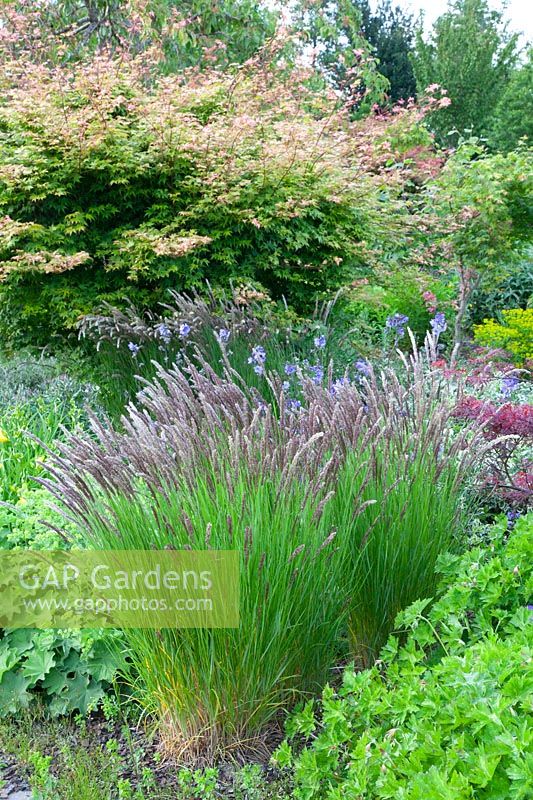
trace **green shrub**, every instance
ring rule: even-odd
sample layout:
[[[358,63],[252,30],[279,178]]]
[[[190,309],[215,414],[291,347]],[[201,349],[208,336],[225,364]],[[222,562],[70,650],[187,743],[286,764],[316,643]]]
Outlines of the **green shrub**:
[[[495,149],[506,151],[517,147],[523,138],[527,136],[526,145],[530,146],[533,138],[533,49],[529,48],[526,59],[521,60],[518,66],[511,74],[504,91],[494,111],[489,138],[489,145]]]
[[[451,154],[436,181],[426,187],[425,198],[434,215],[430,226],[436,233],[427,236],[428,247],[424,259],[427,268],[440,274],[447,283],[455,287],[456,293],[454,304],[455,312],[454,343],[459,344],[465,335],[471,305],[481,293],[490,291],[510,277],[531,246],[532,214],[533,208],[530,202],[532,177],[533,149],[519,149],[504,155],[500,153],[491,155],[476,139],[466,141]]]
[[[499,800],[503,798],[526,800],[531,796],[532,777],[531,748],[533,729],[531,698],[533,691],[533,631],[530,606],[533,576],[533,514],[519,520],[509,535],[505,519],[495,525],[488,540],[462,556],[445,556],[440,561],[441,582],[437,600],[428,611],[429,600],[420,600],[398,615],[397,626],[402,633],[391,637],[374,668],[357,673],[348,668],[338,691],[326,687],[316,716],[311,703],[289,721],[287,731],[290,739],[308,739],[304,749],[284,743],[275,755],[279,766],[292,766],[295,785],[294,797],[303,800],[339,800],[343,798],[408,798],[412,800]]]
[[[168,287],[180,290],[198,287],[208,278],[218,285],[250,280],[262,283],[277,299],[284,295],[299,308],[311,308],[317,292],[335,290],[356,274],[365,262],[365,240],[394,224],[394,186],[387,191],[389,215],[384,214],[385,195],[380,192],[382,180],[368,160],[366,123],[353,123],[324,96],[314,96],[295,78],[269,65],[267,54],[235,74],[207,70],[188,79],[180,74],[146,84],[147,59],[120,59],[99,55],[90,63],[49,68],[20,60],[3,72],[0,112],[0,280],[0,328],[6,338],[46,343],[52,334],[73,330],[79,317],[105,300],[120,305],[128,296],[139,305],[154,305]]]
[[[497,318],[502,309],[511,309],[533,307],[533,247],[525,251],[523,258],[516,265],[508,276],[485,291],[474,291],[472,299],[470,314],[473,324],[481,324],[484,319]]]
[[[503,324],[487,319],[482,324],[474,326],[474,332],[475,340],[481,344],[504,349],[510,352],[516,363],[521,364],[529,360],[533,360],[533,309],[504,309],[501,313]]]

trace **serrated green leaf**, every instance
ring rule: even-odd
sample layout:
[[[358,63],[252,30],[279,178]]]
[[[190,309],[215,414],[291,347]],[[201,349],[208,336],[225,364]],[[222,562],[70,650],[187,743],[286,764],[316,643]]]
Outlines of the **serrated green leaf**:
[[[43,680],[55,664],[55,658],[52,652],[38,649],[34,649],[29,655],[23,664],[21,670],[22,674],[29,680],[31,686],[38,682]]]
[[[10,672],[5,674],[0,683],[0,715],[15,714],[23,708],[27,708],[31,700],[31,696],[27,691],[29,680],[19,673]]]

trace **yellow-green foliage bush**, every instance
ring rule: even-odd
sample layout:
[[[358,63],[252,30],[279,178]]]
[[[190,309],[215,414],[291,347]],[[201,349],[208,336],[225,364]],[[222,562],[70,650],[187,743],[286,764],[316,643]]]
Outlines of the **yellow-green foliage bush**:
[[[526,360],[533,359],[533,309],[511,309],[502,311],[503,325],[492,319],[486,319],[482,324],[474,326],[474,334],[476,342],[485,345],[504,348],[512,354],[516,362],[521,364]]]

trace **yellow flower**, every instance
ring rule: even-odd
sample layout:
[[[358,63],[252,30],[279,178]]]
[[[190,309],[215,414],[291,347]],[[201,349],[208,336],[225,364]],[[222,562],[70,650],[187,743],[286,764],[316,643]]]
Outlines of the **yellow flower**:
[[[6,433],[3,429],[0,429],[0,444],[1,444],[9,442],[9,438]]]

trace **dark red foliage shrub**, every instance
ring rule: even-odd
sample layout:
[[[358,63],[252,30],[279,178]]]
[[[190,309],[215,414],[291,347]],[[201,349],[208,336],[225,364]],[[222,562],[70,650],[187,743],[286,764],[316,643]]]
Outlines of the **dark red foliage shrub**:
[[[512,484],[507,485],[502,483],[498,480],[498,476],[494,474],[488,477],[487,484],[494,486],[499,496],[511,506],[526,506],[530,503],[533,496],[533,471],[521,470],[512,475]]]
[[[477,420],[486,423],[486,436],[493,437],[507,435],[515,435],[528,438],[533,438],[533,405],[529,404],[514,405],[510,402],[500,406],[468,395],[458,405],[454,413],[455,417],[461,419]]]
[[[485,436],[490,439],[497,439],[504,436],[514,437],[496,443],[490,455],[485,485],[493,489],[499,498],[511,506],[529,507],[533,500],[533,460],[531,456],[531,443],[533,439],[533,405],[529,404],[516,405],[511,403],[500,405],[470,396],[465,396],[454,410],[454,418],[462,420],[477,420],[485,425]]]
[[[495,381],[511,375],[518,375],[517,370],[509,360],[509,356],[504,350],[485,347],[470,348],[470,355],[458,364],[452,362],[448,363],[445,358],[439,358],[432,363],[433,367],[441,371],[444,377],[451,379],[464,379],[470,386],[481,387],[486,386]]]

